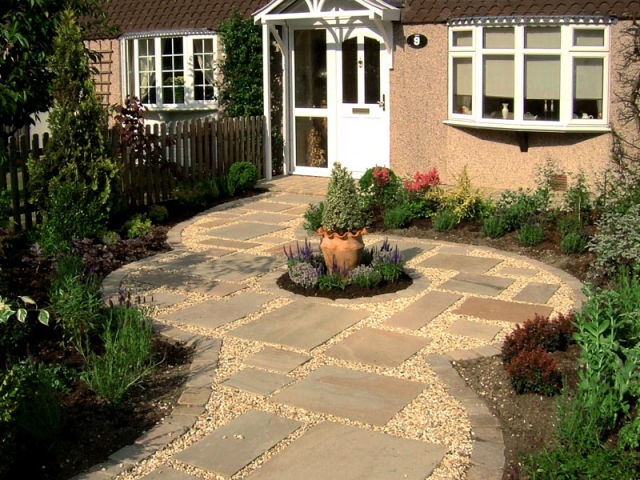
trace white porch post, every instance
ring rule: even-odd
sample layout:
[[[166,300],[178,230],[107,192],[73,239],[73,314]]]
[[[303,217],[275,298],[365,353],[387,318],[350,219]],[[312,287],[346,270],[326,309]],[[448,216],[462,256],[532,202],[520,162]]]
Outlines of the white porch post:
[[[270,36],[269,29],[266,23],[262,23],[263,71],[263,95],[264,111],[266,130],[266,135],[264,141],[264,165],[265,179],[269,181],[272,177],[272,163],[271,140],[271,99],[270,80],[271,76],[270,67]]]

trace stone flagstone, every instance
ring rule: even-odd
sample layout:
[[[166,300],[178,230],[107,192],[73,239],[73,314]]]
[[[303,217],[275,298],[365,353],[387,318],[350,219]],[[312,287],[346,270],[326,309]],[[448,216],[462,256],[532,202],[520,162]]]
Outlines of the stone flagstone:
[[[270,400],[274,403],[279,403],[303,408],[308,410],[326,413],[375,425],[384,425],[398,412],[415,399],[425,387],[424,384],[366,372],[351,370],[334,366],[322,366],[301,380],[277,393]]]
[[[283,226],[251,222],[247,222],[237,224],[238,225],[224,226],[210,230],[204,234],[206,235],[236,240],[247,240],[287,228]]]
[[[390,317],[385,323],[391,326],[416,330],[421,328],[431,321],[460,299],[462,295],[446,292],[430,291],[404,309]]]
[[[146,305],[158,307],[168,307],[178,303],[182,302],[187,298],[186,295],[164,291],[158,291],[150,295],[148,294],[144,295],[144,302]]]
[[[343,360],[390,368],[395,368],[429,343],[431,339],[370,328],[363,328],[330,348],[325,353],[326,355]]]
[[[264,315],[256,321],[243,325],[230,332],[230,335],[246,339],[285,345],[306,350],[310,350],[320,345],[352,325],[369,316],[369,312],[348,310],[342,307],[334,307],[321,304],[295,300],[295,301]]]
[[[298,216],[304,215],[307,211],[309,209],[308,205],[300,206],[298,206],[291,208],[291,205],[287,205],[289,209],[284,211],[285,213]]]
[[[140,273],[140,275],[133,277],[129,277],[134,281],[142,283],[147,283],[156,286],[164,286],[170,288],[179,288],[183,286],[185,282],[193,281],[204,281],[204,279],[181,273],[174,273],[168,272],[163,269],[155,269],[151,270],[146,270]]]
[[[501,327],[496,326],[469,320],[459,319],[454,322],[447,330],[447,333],[455,335],[470,337],[489,342],[491,342],[496,335],[501,331]]]
[[[295,241],[290,241],[270,248],[265,251],[267,253],[285,256],[284,250],[285,248],[288,253],[290,249],[293,254],[297,254],[298,248],[303,249],[305,245],[304,241],[294,240]],[[308,242],[312,249],[316,253],[321,253],[319,246],[320,244],[318,240]]]
[[[281,372],[288,373],[310,360],[312,357],[295,352],[267,346],[244,361],[244,364]]]
[[[488,258],[465,255],[460,255],[443,253],[439,253],[418,264],[419,267],[452,270],[456,270],[461,272],[481,274],[493,268],[502,262],[500,259]]]
[[[188,268],[211,260],[214,255],[218,257],[226,255],[233,252],[221,249],[210,249],[203,253],[198,253],[183,255],[172,259],[162,263],[162,268],[166,270],[179,269]]]
[[[393,249],[395,249],[396,244],[402,256],[405,261],[409,261],[418,256],[422,254],[435,248],[435,245],[426,243],[414,242],[403,240],[397,241],[390,242],[390,244]],[[378,241],[371,246],[375,247],[380,248],[384,241]]]
[[[553,296],[560,286],[557,284],[549,284],[533,282],[525,286],[514,298],[513,300],[534,303],[545,304]]]
[[[166,466],[162,466],[144,476],[140,478],[143,480],[197,480],[198,477],[193,476],[184,472],[176,470],[170,467]]]
[[[446,452],[444,446],[397,437],[356,427],[330,422],[322,422],[311,429],[247,477],[252,480],[391,480],[395,479],[410,480],[422,480],[429,477]]]
[[[181,285],[179,288],[189,292],[195,292],[219,297],[223,297],[247,287],[245,285],[219,281],[202,279],[201,281]]]
[[[297,194],[291,194],[287,193],[273,198],[274,201],[285,203],[294,204],[299,204],[307,206],[310,204],[317,204],[325,200],[323,197],[307,195]]]
[[[221,383],[225,386],[258,394],[267,396],[291,382],[295,379],[283,375],[250,368],[246,368],[237,372]]]
[[[218,429],[176,455],[176,459],[190,465],[222,475],[232,476],[251,462],[281,441],[301,426],[300,422],[284,418],[266,412],[251,410],[241,415],[228,424]]]
[[[231,222],[231,221],[235,221],[235,219],[227,218],[220,218],[216,219],[213,219],[206,222],[200,223],[196,225],[196,227],[206,229],[212,228],[227,224]]]
[[[266,273],[283,265],[286,263],[286,258],[282,257],[252,255],[243,252],[230,255],[219,261],[211,261],[192,267],[190,273],[211,279],[215,279],[233,282],[240,282],[254,276]]]
[[[237,240],[230,240],[220,239],[212,238],[214,239],[205,240],[198,243],[202,245],[218,246],[240,250],[244,250],[254,248],[261,245],[260,243],[239,241]],[[228,253],[233,253],[233,251],[227,250]]]
[[[297,216],[280,213],[262,212],[258,213],[252,213],[247,215],[243,217],[243,221],[262,223],[274,224],[278,224],[285,223],[298,218]]]
[[[274,299],[269,295],[252,292],[247,292],[230,298],[226,300],[210,300],[179,310],[170,313],[159,320],[170,320],[197,326],[214,329],[226,324],[245,317],[260,310],[264,304]]]
[[[536,313],[540,315],[547,316],[552,313],[553,308],[545,305],[533,305],[500,300],[471,297],[464,302],[454,313],[476,317],[491,320],[496,320],[517,323],[522,323],[529,319],[533,319]]]
[[[484,275],[465,273],[459,273],[439,287],[443,289],[492,296],[498,295],[512,284],[516,280],[506,278]]]
[[[291,209],[292,205],[285,203],[279,203],[263,201],[258,201],[260,202],[255,202],[245,205],[245,208],[249,210],[256,210],[264,212],[281,212],[285,210]],[[243,221],[244,219],[247,217],[243,217]]]
[[[500,275],[521,276],[524,277],[531,277],[535,276],[538,272],[538,270],[531,268],[521,268],[517,267],[503,266],[497,273]]]

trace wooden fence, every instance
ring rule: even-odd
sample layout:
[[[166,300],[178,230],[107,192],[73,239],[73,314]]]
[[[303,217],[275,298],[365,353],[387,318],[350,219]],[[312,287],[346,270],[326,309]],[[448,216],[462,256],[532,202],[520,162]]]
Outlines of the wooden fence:
[[[118,152],[124,198],[133,206],[149,205],[173,199],[176,186],[185,183],[190,183],[227,175],[232,164],[241,161],[249,161],[257,167],[259,178],[264,178],[264,143],[266,135],[266,123],[264,117],[248,117],[221,119],[199,119],[146,126],[147,135],[153,135],[154,145],[161,152],[160,161],[149,162],[134,157],[128,147],[120,142],[119,134],[113,129],[108,132],[114,151]],[[0,190],[9,192],[11,200],[10,216],[16,230],[31,229],[39,221],[35,216],[36,208],[29,203],[29,179],[26,164],[30,155],[40,157],[50,137],[46,133],[40,142],[39,135],[11,137],[7,143],[0,136],[0,158],[5,156],[8,161],[0,162]]]

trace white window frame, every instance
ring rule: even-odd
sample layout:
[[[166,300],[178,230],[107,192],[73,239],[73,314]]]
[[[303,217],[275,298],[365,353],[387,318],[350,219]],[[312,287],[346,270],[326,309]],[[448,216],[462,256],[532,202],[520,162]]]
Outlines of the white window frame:
[[[501,24],[497,23],[448,26],[448,119],[444,122],[449,125],[502,130],[563,132],[575,131],[586,132],[607,132],[611,130],[609,123],[610,27],[606,24],[591,25],[585,24],[567,24],[551,22],[544,24],[523,22]],[[526,55],[538,55],[560,56],[560,120],[525,119],[524,104],[524,60]],[[490,53],[492,55],[513,55],[515,64],[514,81],[514,105],[509,105],[514,119],[490,118],[483,117],[483,56]],[[602,111],[601,118],[575,118],[573,111],[573,63],[575,58],[603,58]],[[458,58],[470,58],[472,62],[472,97],[471,114],[455,111],[454,98],[454,60]],[[557,49],[524,49],[524,32],[526,27],[560,27],[561,37],[561,47]],[[513,49],[483,49],[483,32],[485,28],[514,28],[515,44]],[[573,47],[574,31],[584,29],[604,31],[604,45],[593,47]],[[472,31],[472,46],[453,47],[454,32]]]
[[[155,71],[156,103],[144,103],[149,110],[197,110],[202,109],[211,110],[217,108],[217,89],[214,82],[214,100],[196,100],[194,87],[196,66],[193,45],[195,40],[211,40],[213,46],[214,66],[218,58],[218,50],[216,34],[184,34],[184,32],[156,32],[152,34],[125,37],[121,39],[123,82],[123,100],[128,95],[133,95],[140,98],[140,77],[139,42],[150,40],[154,41]],[[162,80],[162,39],[178,38],[182,40],[183,53],[184,103],[163,103]]]

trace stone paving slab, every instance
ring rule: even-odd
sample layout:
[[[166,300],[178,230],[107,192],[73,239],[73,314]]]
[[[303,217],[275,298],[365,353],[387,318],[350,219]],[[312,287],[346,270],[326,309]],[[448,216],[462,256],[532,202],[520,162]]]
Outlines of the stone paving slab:
[[[293,240],[270,248],[264,251],[266,253],[279,255],[286,256],[283,249],[286,248],[287,253],[291,248],[291,252],[295,254],[298,252],[298,246],[300,249],[304,248],[304,242],[297,240]],[[315,253],[321,253],[319,240],[314,241],[310,241],[309,244]]]
[[[312,204],[317,204],[325,200],[325,197],[307,195],[297,194],[287,194],[279,195],[273,198],[273,200],[279,202],[293,204],[301,204],[307,206],[311,203]]]
[[[333,358],[389,368],[394,368],[401,364],[429,343],[431,339],[370,328],[363,328],[328,349],[325,354]]]
[[[533,305],[506,301],[495,299],[490,299],[471,297],[464,302],[454,313],[476,317],[491,320],[495,320],[516,323],[522,323],[529,319],[533,319],[536,313],[540,315],[547,316],[552,313],[553,308],[545,305]]]
[[[162,307],[167,307],[183,302],[187,298],[184,294],[175,293],[164,291],[159,291],[149,295],[145,295],[144,298],[145,298],[144,303],[149,306]]]
[[[179,471],[167,466],[162,466],[144,476],[140,478],[143,480],[196,480],[199,478],[181,471]]]
[[[214,279],[232,282],[240,282],[254,276],[266,273],[283,265],[287,262],[285,257],[279,257],[252,255],[241,252],[237,252],[224,258],[224,260],[206,262],[193,267],[190,272],[195,275],[198,275],[210,279]]]
[[[286,212],[285,213],[298,216],[302,216],[303,215],[308,211],[309,207],[308,205],[301,206],[297,206],[290,209],[291,205],[289,205],[289,209],[284,211]]]
[[[398,412],[418,396],[425,387],[425,384],[405,380],[372,373],[351,370],[334,366],[322,366],[298,382],[284,389],[272,397],[270,402],[297,406],[308,410],[326,413],[375,425],[384,425]]]
[[[188,268],[211,260],[213,256],[218,257],[234,253],[228,250],[218,249],[208,249],[207,252],[182,255],[166,261],[161,264],[164,270],[170,270]]]
[[[219,219],[214,219],[198,224],[197,227],[200,228],[207,229],[217,227],[223,225],[225,225],[236,220],[233,218],[217,218]]]
[[[245,209],[251,210],[255,210],[265,212],[270,212],[274,213],[281,212],[285,210],[291,209],[291,204],[285,203],[278,203],[270,201],[260,201],[256,202],[253,202],[244,206]],[[272,199],[277,201],[277,198]],[[244,219],[247,217],[243,217],[243,221]]]
[[[516,276],[525,277],[532,277],[538,274],[539,271],[537,269],[527,268],[512,267],[508,266],[504,266],[496,272],[500,275]]]
[[[525,286],[514,298],[514,300],[519,301],[532,303],[545,304],[555,293],[559,289],[560,285],[556,284],[549,284],[533,282]]]
[[[242,217],[242,220],[248,222],[255,222],[261,224],[279,224],[289,222],[298,218],[300,218],[294,215],[285,214],[281,213],[261,212],[262,213],[251,213],[246,215]]]
[[[351,426],[330,422],[322,422],[311,429],[248,476],[252,480],[394,480],[422,480],[430,475],[447,451],[444,446],[402,438]]]
[[[466,273],[459,273],[439,287],[444,290],[450,290],[483,295],[494,296],[498,295],[512,284],[516,280],[505,278],[485,275]]]
[[[247,240],[267,234],[282,230],[287,227],[260,223],[250,222],[245,223],[240,223],[235,225],[218,227],[205,232],[206,235],[218,237],[235,240]]]
[[[207,328],[214,329],[245,317],[260,310],[264,304],[272,300],[273,296],[252,292],[247,292],[224,300],[210,300],[179,310],[170,313],[160,318],[160,320],[169,320]]]
[[[320,304],[306,302],[302,300],[296,300],[291,303],[267,313],[257,320],[248,324],[241,326],[230,332],[231,336],[252,340],[289,346],[306,350],[310,350],[320,345],[347,328],[370,315],[370,312],[348,310],[342,307],[332,307]]]
[[[197,282],[205,281],[205,279],[196,277],[182,273],[178,273],[168,272],[163,269],[144,270],[140,275],[131,278],[137,282],[150,284],[156,286],[162,286],[175,289],[183,287],[185,283],[190,282],[194,283]]]
[[[446,292],[430,291],[404,309],[390,317],[384,324],[396,327],[417,330],[423,327],[460,299],[462,295]]]
[[[497,326],[491,325],[484,323],[462,319],[456,320],[456,321],[447,329],[447,333],[455,335],[464,336],[473,338],[488,342],[491,342],[496,335],[503,329]]]
[[[396,240],[390,242],[392,249],[397,245],[402,256],[405,261],[409,261],[418,256],[435,248],[435,245],[426,243],[414,242],[404,240],[394,241]],[[375,247],[380,248],[384,241],[379,241],[367,246],[368,247]]]
[[[225,386],[266,396],[281,388],[294,380],[293,378],[283,375],[250,368],[246,368],[237,372],[220,384]]]
[[[180,286],[179,289],[189,292],[193,292],[220,297],[223,297],[229,295],[247,287],[241,284],[227,282],[212,280],[208,280],[202,279],[200,282],[188,283]]]
[[[282,372],[287,374],[308,361],[313,357],[295,352],[267,346],[244,361],[244,364]]]
[[[176,455],[175,459],[199,468],[223,475],[232,476],[248,464],[278,443],[300,427],[302,423],[265,412],[252,410],[244,413],[226,425],[218,429]]]
[[[261,245],[260,243],[239,241],[237,240],[219,239],[215,238],[213,239],[205,240],[197,243],[201,245],[214,246],[218,246],[240,250],[244,250],[253,248],[257,247]],[[233,251],[228,251],[228,253],[233,253]]]
[[[467,273],[481,274],[486,272],[502,262],[498,259],[443,253],[438,253],[418,264],[418,267],[450,270],[454,270]]]

